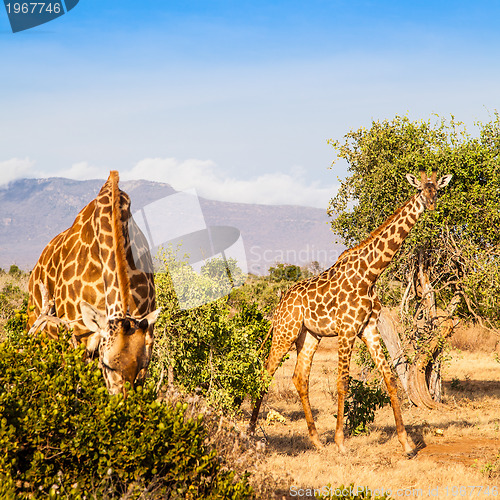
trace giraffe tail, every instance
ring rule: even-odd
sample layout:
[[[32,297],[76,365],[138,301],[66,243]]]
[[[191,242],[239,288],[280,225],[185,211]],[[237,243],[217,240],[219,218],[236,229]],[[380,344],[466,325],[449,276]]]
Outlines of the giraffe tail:
[[[273,330],[273,327],[272,324],[266,336],[262,342],[260,347],[257,353],[257,354],[261,354],[260,353],[264,347]]]

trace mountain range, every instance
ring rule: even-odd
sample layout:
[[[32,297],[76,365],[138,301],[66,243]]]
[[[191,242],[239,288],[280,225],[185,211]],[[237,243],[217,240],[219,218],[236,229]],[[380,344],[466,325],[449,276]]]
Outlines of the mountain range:
[[[269,267],[279,262],[304,266],[316,260],[323,269],[333,264],[345,247],[335,242],[338,238],[330,229],[328,216],[325,209],[290,205],[248,204],[211,200],[195,196],[197,202],[191,205],[207,226],[229,226],[233,232],[238,231],[244,246],[248,271],[254,274],[267,274]],[[71,225],[79,211],[94,198],[105,181],[101,180],[80,181],[63,178],[20,179],[0,188],[0,268],[8,269],[12,263],[25,270],[31,270],[46,244],[56,235]],[[178,200],[182,197],[171,197],[178,193],[168,184],[140,180],[120,182],[120,188],[130,195],[133,213],[146,213],[158,205],[159,200]],[[189,228],[194,216],[178,220],[178,226]],[[162,224],[160,216],[155,224]]]

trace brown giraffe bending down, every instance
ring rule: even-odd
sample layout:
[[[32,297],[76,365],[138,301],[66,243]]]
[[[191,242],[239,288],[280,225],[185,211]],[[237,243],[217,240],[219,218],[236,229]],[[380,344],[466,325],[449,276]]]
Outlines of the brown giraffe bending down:
[[[144,248],[146,240],[131,217],[129,196],[118,188],[118,172],[113,170],[96,198],[81,210],[71,227],[58,235],[46,246],[30,276],[29,285],[29,305],[34,307],[30,308],[28,326],[33,325],[45,307],[44,300],[50,297],[55,316],[75,329],[72,340],[75,344],[84,343],[90,356],[98,352],[100,365],[110,394],[125,393],[124,383],[141,384],[145,377],[153,346],[153,328],[160,309],[155,310],[155,292],[151,258],[149,252],[135,251],[136,247]],[[46,329],[50,336],[58,337],[57,325],[48,324]],[[134,261],[134,255],[144,255],[139,262]]]
[[[377,320],[382,306],[374,291],[374,285],[378,277],[389,264],[421,214],[426,208],[433,211],[438,190],[448,185],[452,175],[446,175],[436,182],[436,172],[429,178],[421,171],[421,181],[411,174],[406,176],[411,185],[420,190],[390,217],[364,241],[343,253],[332,267],[318,275],[294,285],[282,298],[273,316],[271,329],[273,333],[271,350],[266,363],[266,369],[271,378],[284,357],[295,342],[297,351],[297,358],[293,381],[302,401],[310,437],[315,447],[322,447],[314,422],[308,395],[309,375],[314,354],[322,337],[338,337],[338,413],[334,440],[340,451],[345,452],[343,427],[344,419],[344,402],[348,388],[350,359],[356,337],[360,337],[366,345],[378,369],[382,374],[388,389],[396,423],[398,438],[408,456],[413,456],[415,452],[409,444],[402,418],[395,380],[383,352],[377,327]],[[255,403],[248,431],[254,433],[263,394]]]

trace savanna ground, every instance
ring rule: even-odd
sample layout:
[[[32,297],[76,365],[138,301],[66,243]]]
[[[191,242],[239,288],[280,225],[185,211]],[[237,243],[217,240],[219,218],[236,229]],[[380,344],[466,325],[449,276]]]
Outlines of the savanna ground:
[[[443,374],[444,400],[446,407],[441,410],[428,410],[410,406],[406,400],[403,405],[403,416],[408,434],[419,449],[418,455],[412,461],[404,457],[395,430],[394,420],[390,404],[378,411],[369,435],[355,436],[346,438],[347,453],[341,456],[334,443],[336,404],[337,339],[323,339],[314,359],[310,381],[310,399],[318,430],[325,447],[319,452],[310,443],[300,400],[291,380],[297,355],[293,351],[277,372],[260,416],[257,435],[267,440],[267,448],[262,467],[276,477],[287,478],[289,498],[297,498],[300,487],[305,498],[310,489],[352,484],[376,490],[391,490],[394,498],[401,496],[485,498],[500,495],[500,388],[499,339],[485,330],[474,328],[461,328],[455,334]],[[266,424],[266,415],[272,408],[286,418],[286,423]],[[351,364],[351,376],[360,377],[360,369],[354,361],[356,353]]]

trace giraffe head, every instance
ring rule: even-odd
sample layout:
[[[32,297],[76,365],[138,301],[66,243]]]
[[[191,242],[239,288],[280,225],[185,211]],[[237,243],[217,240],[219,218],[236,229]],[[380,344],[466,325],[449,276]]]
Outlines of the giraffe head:
[[[87,343],[87,350],[90,354],[98,350],[99,361],[108,391],[112,394],[126,393],[124,384],[128,382],[133,386],[143,384],[152,351],[153,343],[153,327],[161,309],[158,309],[141,319],[137,319],[127,316],[120,318],[109,318],[93,306],[82,300],[81,305],[82,318],[85,325],[92,333]]]
[[[437,181],[437,174],[436,170],[433,170],[430,178],[427,177],[426,172],[422,170],[420,172],[421,178],[420,182],[417,177],[411,174],[406,174],[406,178],[411,185],[419,190],[421,195],[422,200],[426,209],[430,210],[434,210],[438,192],[438,190],[447,186],[453,176],[451,173],[443,176]]]

